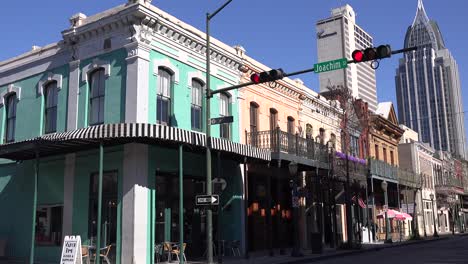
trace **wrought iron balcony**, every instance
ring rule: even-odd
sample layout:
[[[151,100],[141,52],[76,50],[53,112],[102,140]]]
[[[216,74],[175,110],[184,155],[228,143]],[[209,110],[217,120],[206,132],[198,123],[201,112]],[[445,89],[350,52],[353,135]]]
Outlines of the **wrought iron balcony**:
[[[399,168],[398,169],[398,180],[399,184],[413,188],[418,189],[422,187],[422,179],[421,175],[410,170]]]
[[[268,149],[274,153],[285,153],[312,160],[328,163],[329,157],[326,145],[316,142],[312,139],[300,137],[299,134],[293,134],[282,131],[279,128],[274,130],[250,132],[246,132],[246,144],[263,149]]]
[[[370,171],[371,175],[391,180],[396,181],[398,181],[398,168],[387,163],[386,162],[374,159],[369,159],[370,165]]]

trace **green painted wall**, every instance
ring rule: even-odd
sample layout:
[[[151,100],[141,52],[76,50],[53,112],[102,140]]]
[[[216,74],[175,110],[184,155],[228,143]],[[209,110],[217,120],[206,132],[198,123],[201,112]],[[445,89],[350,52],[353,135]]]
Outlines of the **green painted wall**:
[[[105,82],[105,102],[104,123],[117,123],[124,122],[125,118],[126,79],[127,70],[125,57],[127,57],[127,53],[125,49],[121,49],[95,57],[84,60],[80,62],[80,71],[87,65],[92,62],[95,58],[109,62],[111,66],[110,69],[110,75]],[[80,74],[80,80],[78,102],[78,128],[88,127],[89,119],[88,113],[89,101],[89,82],[82,82]]]
[[[184,129],[191,130],[191,82],[188,78],[188,73],[198,71],[198,70],[182,62],[162,54],[156,51],[152,50],[150,54],[150,59],[151,59],[149,76],[148,113],[149,113],[148,122],[155,124],[156,122],[156,113],[157,75],[154,74],[154,60],[163,59],[167,58],[173,66],[177,67],[179,71],[179,82],[174,84],[172,96],[173,104],[173,108],[172,108],[174,115],[171,121],[172,121],[173,126]],[[230,109],[231,113],[234,117],[234,121],[231,125],[232,136],[231,140],[235,142],[239,142],[239,128],[238,95],[238,91],[232,91],[233,95],[231,98],[234,103],[230,105]],[[211,117],[219,117],[219,97],[215,95],[211,100]],[[224,85],[226,87],[230,85],[219,79],[212,76],[211,79],[211,89],[216,90],[218,86]],[[217,125],[212,126],[212,136],[219,137],[219,126]],[[206,73],[202,74],[206,77]]]
[[[64,132],[66,127],[67,111],[68,87],[68,81],[69,69],[68,65],[64,65],[64,66],[48,70],[46,72],[29,77],[25,79],[14,82],[14,85],[21,87],[21,98],[17,104],[17,110],[15,132],[15,141],[19,141],[35,137],[43,134],[44,120],[43,121],[44,105],[44,96],[40,96],[37,92],[37,86],[40,79],[47,78],[47,73],[62,74],[62,89],[58,91],[57,120],[57,132]],[[0,108],[0,130],[1,134],[0,141],[2,144],[5,131],[5,105]],[[0,93],[6,90],[7,86],[0,87]]]
[[[29,256],[31,237],[33,194],[34,172],[34,161],[26,161],[18,165],[14,164],[6,165],[0,167],[0,211],[4,212],[8,212],[8,217],[0,217],[0,239],[7,239],[7,254],[10,256],[25,258]],[[63,204],[63,183],[64,161],[61,157],[53,159],[43,159],[40,161],[38,190],[38,206],[56,204]],[[49,261],[57,261],[60,257],[61,248],[53,246],[41,246],[39,244],[36,248],[36,260]]]
[[[99,168],[99,150],[92,150],[94,151],[81,152],[76,155],[74,188],[73,211],[73,216],[72,229],[74,235],[80,235],[83,244],[89,244],[88,229],[89,201],[89,192],[91,175],[98,172]],[[118,147],[104,148],[104,171],[116,171],[118,176],[118,194],[117,217],[117,263],[120,263],[121,242],[122,204],[122,184],[123,162],[123,146]]]

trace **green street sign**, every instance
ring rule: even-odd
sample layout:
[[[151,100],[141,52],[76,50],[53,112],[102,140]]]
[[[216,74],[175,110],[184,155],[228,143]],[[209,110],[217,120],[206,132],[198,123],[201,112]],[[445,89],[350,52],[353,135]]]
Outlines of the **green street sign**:
[[[341,58],[343,59],[340,59],[329,61],[314,64],[314,71],[315,73],[319,73],[323,72],[332,71],[345,68],[347,67],[347,59],[345,58]]]

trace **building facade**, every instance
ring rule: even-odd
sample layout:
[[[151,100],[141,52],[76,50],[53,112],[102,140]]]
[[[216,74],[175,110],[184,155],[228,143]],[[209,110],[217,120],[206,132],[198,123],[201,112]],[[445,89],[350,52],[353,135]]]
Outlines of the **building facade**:
[[[404,48],[418,46],[418,50],[406,53],[399,62],[399,66],[396,72],[396,87],[399,118],[402,123],[419,133],[421,142],[428,143],[437,150],[448,151],[461,158],[466,158],[466,140],[464,120],[464,112],[458,68],[457,63],[445,45],[441,32],[436,22],[428,18],[421,0],[419,0],[416,15],[412,24],[407,30],[404,44]]]
[[[357,49],[363,50],[374,45],[372,36],[363,30],[356,22],[356,14],[351,6],[346,5],[342,7],[333,9],[329,18],[320,20],[316,23],[317,37],[317,46],[318,62],[321,62],[343,58],[350,58],[353,51]],[[370,67],[369,63],[348,64],[348,67],[341,70],[332,71],[319,74],[320,93],[328,90],[327,86],[334,85],[343,85],[347,87],[351,90],[354,97],[361,99],[368,103],[369,110],[375,112],[377,108],[377,96],[375,74],[375,70]]]
[[[90,17],[80,13],[70,18],[70,27],[62,32],[62,41],[42,47],[0,63],[0,126],[1,138],[0,189],[0,210],[11,215],[0,219],[0,240],[6,241],[6,253],[8,257],[23,259],[30,257],[32,251],[36,261],[59,261],[63,236],[79,234],[84,245],[95,244],[97,235],[101,234],[101,246],[110,247],[109,257],[116,263],[152,263],[156,255],[155,246],[164,241],[178,241],[183,233],[188,260],[201,257],[206,248],[207,212],[195,205],[195,195],[206,193],[206,173],[204,149],[206,145],[204,92],[206,79],[210,78],[213,90],[240,83],[241,58],[234,49],[213,38],[211,75],[206,77],[204,33],[151,5],[150,1],[131,1]],[[246,158],[252,163],[270,160],[270,152],[239,144],[240,132],[238,91],[214,96],[211,100],[211,117],[232,115],[235,122],[221,126],[212,126],[213,176],[227,183],[219,193],[222,205],[228,204],[230,209],[214,216],[214,223],[227,227],[222,231],[223,240],[238,241],[241,251],[246,239],[242,230],[246,210],[243,203],[245,166]],[[102,207],[99,223],[99,200]]]

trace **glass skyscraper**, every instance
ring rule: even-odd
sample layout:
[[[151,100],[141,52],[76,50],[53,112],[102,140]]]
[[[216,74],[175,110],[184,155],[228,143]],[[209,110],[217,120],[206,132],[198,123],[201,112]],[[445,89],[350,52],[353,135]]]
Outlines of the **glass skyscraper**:
[[[395,79],[397,96],[398,112],[400,122],[411,128],[419,133],[421,141],[429,143],[435,149],[448,151],[466,159],[466,140],[464,124],[464,116],[458,66],[450,51],[446,48],[442,35],[436,22],[429,19],[424,8],[422,0],[419,0],[415,19],[407,31],[404,44],[405,48],[417,46],[419,50],[405,53],[404,58],[400,59]]]

